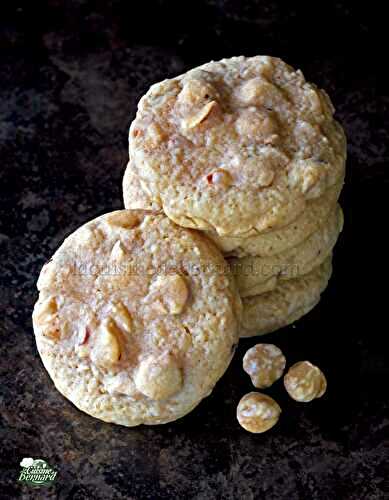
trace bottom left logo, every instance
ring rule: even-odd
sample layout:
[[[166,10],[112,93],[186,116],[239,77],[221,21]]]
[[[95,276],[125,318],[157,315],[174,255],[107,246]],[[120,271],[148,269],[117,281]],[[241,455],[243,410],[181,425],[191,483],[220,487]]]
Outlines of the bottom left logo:
[[[18,481],[32,486],[47,486],[52,484],[57,476],[57,472],[49,466],[47,462],[41,459],[25,458],[19,463],[22,468],[19,476]]]

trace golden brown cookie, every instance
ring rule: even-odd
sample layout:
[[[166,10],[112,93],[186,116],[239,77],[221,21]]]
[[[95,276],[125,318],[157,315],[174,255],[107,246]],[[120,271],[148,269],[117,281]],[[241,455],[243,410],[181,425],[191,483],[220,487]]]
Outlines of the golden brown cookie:
[[[273,291],[256,296],[243,299],[243,314],[241,330],[241,337],[249,337],[269,333],[292,323],[307,313],[319,302],[321,294],[326,287],[332,271],[331,257],[328,257],[326,261],[320,266],[312,271],[307,275],[284,282]]]
[[[300,244],[322,225],[328,218],[331,212],[333,211],[343,186],[343,178],[342,181],[337,183],[326,191],[322,196],[307,202],[306,209],[291,223],[278,229],[273,229],[245,238],[238,237],[220,236],[215,231],[206,231],[207,236],[215,243],[225,256],[230,257],[237,257],[241,258],[249,256],[253,256],[268,257],[276,255]],[[129,208],[142,208],[142,206],[137,206],[131,207],[129,200],[126,205]],[[136,189],[137,193],[142,191]]]
[[[332,252],[343,226],[343,213],[341,208],[338,204],[326,222],[304,241],[297,246],[271,257],[247,257],[239,259],[229,259],[232,271],[235,277],[241,297],[255,296],[272,290],[285,281],[305,275],[320,265]]]
[[[200,234],[177,226],[165,216],[146,212],[124,210],[106,214],[86,224],[69,236],[42,270],[38,281],[39,299],[34,308],[33,322],[37,345],[43,362],[58,390],[81,410],[102,420],[128,426],[165,423],[185,415],[210,393],[230,362],[238,335],[238,324],[241,304],[231,277],[225,271],[225,262],[217,248]]]
[[[198,229],[214,231],[220,235],[236,235],[244,237],[272,228],[282,227],[295,219],[306,208],[308,200],[320,197],[343,177],[345,164],[345,138],[341,127],[333,118],[333,107],[327,95],[305,80],[301,72],[295,70],[277,58],[259,56],[250,58],[236,57],[206,64],[175,78],[155,84],[139,102],[138,111],[130,130],[129,147],[133,170],[151,199],[151,203],[180,225]]]

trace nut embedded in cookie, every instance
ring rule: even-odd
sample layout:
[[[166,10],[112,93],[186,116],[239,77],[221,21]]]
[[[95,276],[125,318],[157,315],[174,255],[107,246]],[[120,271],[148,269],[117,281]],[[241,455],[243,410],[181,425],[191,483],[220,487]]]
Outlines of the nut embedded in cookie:
[[[135,383],[136,387],[141,393],[150,398],[156,400],[164,400],[176,394],[181,388],[183,384],[183,374],[175,359],[171,355],[167,354],[159,357],[151,356],[141,362],[135,376]]]

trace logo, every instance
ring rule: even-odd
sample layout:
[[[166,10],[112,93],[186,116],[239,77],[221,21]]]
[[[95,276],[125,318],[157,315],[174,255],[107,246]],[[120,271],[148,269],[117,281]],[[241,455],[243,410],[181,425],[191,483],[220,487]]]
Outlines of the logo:
[[[52,484],[56,478],[57,472],[50,467],[47,462],[41,459],[25,458],[19,463],[22,468],[19,476],[18,481],[27,484],[31,486],[48,486]]]

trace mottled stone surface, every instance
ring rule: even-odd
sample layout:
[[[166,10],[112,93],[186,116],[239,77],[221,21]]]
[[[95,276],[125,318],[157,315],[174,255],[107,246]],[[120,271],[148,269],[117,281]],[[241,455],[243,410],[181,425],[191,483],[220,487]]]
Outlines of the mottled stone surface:
[[[384,246],[386,226],[389,148],[389,80],[386,74],[385,18],[370,1],[363,9],[338,2],[305,3],[249,1],[219,0],[185,2],[176,0],[132,2],[126,0],[51,2],[3,2],[0,7],[0,174],[1,190],[0,213],[0,498],[127,499],[321,499],[377,500],[389,497],[388,447],[388,353],[387,326],[383,318],[387,293],[380,292],[386,265]],[[127,130],[135,112],[137,100],[153,82],[178,73],[206,60],[241,54],[251,55],[259,53],[278,55],[302,69],[306,76],[329,91],[349,139],[348,179],[342,199],[347,224],[336,251],[335,274],[320,305],[299,323],[267,337],[282,348],[290,364],[306,358],[322,368],[328,379],[327,395],[311,404],[300,404],[288,399],[280,381],[268,391],[284,408],[279,424],[264,435],[250,435],[238,426],[234,411],[241,396],[253,388],[241,367],[243,354],[256,340],[242,341],[232,365],[211,396],[186,418],[166,426],[130,429],[104,424],[79,412],[55,390],[42,365],[33,342],[30,311],[37,296],[35,283],[39,270],[65,236],[88,219],[121,206],[121,178],[127,158]],[[55,485],[45,490],[33,490],[16,482],[22,457],[44,458],[59,472]]]

